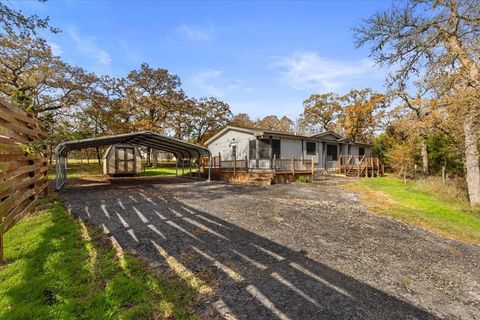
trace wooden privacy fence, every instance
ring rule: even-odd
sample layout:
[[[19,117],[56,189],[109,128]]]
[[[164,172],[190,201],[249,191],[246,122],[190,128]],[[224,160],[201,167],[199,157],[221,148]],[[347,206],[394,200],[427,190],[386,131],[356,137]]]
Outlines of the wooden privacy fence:
[[[40,142],[47,137],[45,127],[31,115],[17,108],[0,98],[0,224],[0,262],[3,261],[3,235],[11,228],[27,213],[34,207],[37,199],[42,195],[46,194],[48,185],[47,172],[48,151],[46,145]]]

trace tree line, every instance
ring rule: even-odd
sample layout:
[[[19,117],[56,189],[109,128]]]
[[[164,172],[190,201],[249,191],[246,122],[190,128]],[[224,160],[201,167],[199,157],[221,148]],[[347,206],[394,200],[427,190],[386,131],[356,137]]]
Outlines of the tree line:
[[[425,175],[438,174],[443,165],[451,172],[465,175],[471,205],[480,205],[479,133],[480,109],[479,71],[480,25],[480,2],[473,0],[410,0],[400,2],[363,20],[354,28],[355,44],[359,47],[368,47],[375,62],[392,70],[386,77],[386,92],[377,92],[368,88],[357,88],[343,94],[328,92],[318,92],[307,97],[303,103],[303,112],[295,119],[270,115],[255,120],[245,113],[233,114],[228,103],[213,97],[191,98],[183,91],[180,78],[163,68],[155,68],[146,63],[122,77],[98,75],[67,63],[53,53],[48,43],[41,35],[46,32],[55,34],[61,31],[50,25],[48,18],[25,15],[0,1],[0,94],[7,97],[21,108],[34,113],[46,123],[50,134],[48,142],[51,149],[62,140],[86,138],[96,136],[148,130],[197,143],[202,143],[227,125],[250,127],[302,134],[331,130],[355,141],[373,143],[374,152],[395,171],[402,174],[410,174],[415,166],[419,166]]]

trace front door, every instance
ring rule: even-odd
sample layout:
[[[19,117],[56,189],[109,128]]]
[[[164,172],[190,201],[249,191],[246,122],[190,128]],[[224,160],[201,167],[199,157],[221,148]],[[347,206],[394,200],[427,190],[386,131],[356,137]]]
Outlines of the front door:
[[[134,148],[132,147],[116,147],[115,150],[116,168],[116,173],[123,174],[131,173],[135,173],[135,165]]]

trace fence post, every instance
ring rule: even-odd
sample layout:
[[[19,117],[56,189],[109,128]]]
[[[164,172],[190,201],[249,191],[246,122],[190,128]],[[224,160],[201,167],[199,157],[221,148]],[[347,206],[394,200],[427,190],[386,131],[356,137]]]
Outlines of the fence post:
[[[218,157],[219,165],[218,166],[220,169],[221,165],[221,155],[219,152]]]
[[[249,167],[248,162],[248,158],[246,154],[245,157],[245,167],[246,173],[248,173],[248,169]]]
[[[446,170],[445,166],[442,166],[442,182],[443,186],[445,186],[445,182],[446,178],[445,173],[445,168]]]
[[[236,157],[234,157],[233,164],[234,165],[233,172],[234,177],[236,174]]]

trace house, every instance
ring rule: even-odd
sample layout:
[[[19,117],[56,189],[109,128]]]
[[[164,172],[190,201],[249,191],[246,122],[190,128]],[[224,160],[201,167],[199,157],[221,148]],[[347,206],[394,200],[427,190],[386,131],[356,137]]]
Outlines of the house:
[[[103,173],[110,175],[134,175],[138,174],[142,172],[142,160],[141,155],[139,149],[135,146],[128,144],[116,144],[109,147],[106,151],[103,158]]]
[[[340,168],[340,156],[352,156],[351,163],[355,163],[365,155],[367,156],[371,154],[371,144],[356,143],[333,132],[329,131],[311,135],[300,135],[261,129],[227,126],[210,139],[205,143],[213,156],[219,156],[223,160],[231,160],[235,159],[248,161],[248,166],[252,168],[267,169],[272,168],[272,163],[274,159],[313,159],[315,169],[335,169]]]

